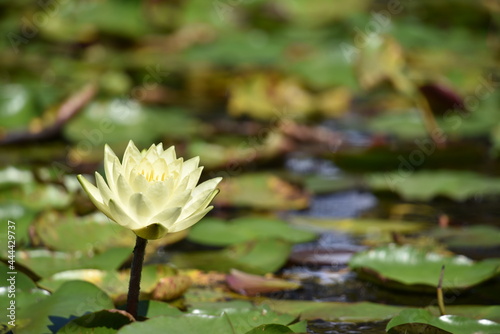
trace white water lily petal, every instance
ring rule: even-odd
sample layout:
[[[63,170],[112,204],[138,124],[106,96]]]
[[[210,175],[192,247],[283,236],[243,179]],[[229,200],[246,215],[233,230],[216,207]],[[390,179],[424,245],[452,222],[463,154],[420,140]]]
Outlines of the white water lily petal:
[[[195,157],[186,161],[182,164],[181,178],[183,179],[193,172],[198,167],[200,159],[199,157]]]
[[[134,193],[131,187],[127,182],[124,176],[119,174],[117,182],[117,189],[120,200],[123,204],[128,202],[130,198]]]
[[[176,222],[182,211],[182,207],[172,207],[166,209],[153,217],[149,222],[150,224],[157,223],[167,227],[170,227]]]
[[[109,203],[109,207],[110,211],[111,219],[121,225],[130,229],[137,229],[142,227],[139,223],[132,219],[130,214],[128,213],[121,207],[112,199],[111,199]]]
[[[129,183],[134,192],[139,192],[143,190],[148,188],[148,183],[149,183],[144,175],[140,174],[136,174],[130,177],[132,178],[129,181]]]
[[[183,220],[181,220],[172,225],[172,227],[168,231],[172,233],[181,231],[186,229],[190,227],[196,223],[204,217],[207,213],[213,209],[213,205],[204,210]]]
[[[164,160],[169,164],[173,162],[177,159],[176,157],[175,148],[176,147],[172,146],[170,147],[162,153],[161,152],[160,158]]]
[[[187,176],[188,180],[187,187],[187,189],[191,189],[195,188],[195,187],[198,182],[200,177],[203,170],[203,167],[198,167]]]
[[[124,153],[123,160],[124,168],[126,163],[127,164],[128,164],[139,161],[142,159],[141,154],[137,148],[132,141],[129,141],[129,142],[126,149]]]
[[[98,188],[92,184],[86,179],[81,175],[78,175],[77,178],[82,186],[84,190],[89,196],[90,199],[95,206],[107,216],[109,217],[110,215],[109,209],[106,204],[104,206],[103,200]]]
[[[113,193],[110,189],[108,185],[105,181],[103,177],[97,172],[95,172],[95,175],[97,187],[101,195],[103,202],[103,204],[107,204],[112,197],[113,199]]]
[[[180,231],[190,227],[201,219],[212,207],[207,207],[218,192],[217,186],[222,178],[209,180],[197,186],[203,167],[199,165],[199,158],[195,157],[185,162],[182,158],[177,158],[173,145],[164,151],[163,144],[153,145],[146,151],[139,151],[130,140],[121,162],[109,146],[105,146],[105,157],[104,166],[106,179],[96,172],[96,187],[80,175],[78,179],[96,207],[117,223],[130,229],[140,237],[148,239],[159,239],[167,233]]]
[[[197,186],[193,191],[192,195],[195,197],[209,189],[215,189],[222,179],[222,177],[216,177],[218,178],[211,179],[204,182]]]
[[[173,179],[167,179],[166,181],[160,182],[154,182],[144,191],[144,195],[152,202],[154,207],[162,207],[169,199],[173,192]]]
[[[116,190],[115,189],[115,181],[113,177],[114,171],[117,167],[117,165],[120,165],[120,162],[118,158],[112,149],[106,144],[105,146],[105,150],[104,167],[105,173],[110,189]]]
[[[149,218],[152,214],[152,206],[149,200],[141,193],[134,193],[130,198],[129,203],[130,207],[130,211],[135,215],[135,219],[140,222],[147,219],[149,222]]]
[[[176,207],[183,207],[187,204],[191,197],[191,191],[192,190],[188,189],[183,191],[177,190],[176,191],[169,200],[169,205]]]
[[[204,210],[212,200],[217,194],[219,190],[217,189],[209,189],[202,194],[197,197],[191,199],[184,207],[184,209],[180,219],[184,219],[192,215],[197,211]]]

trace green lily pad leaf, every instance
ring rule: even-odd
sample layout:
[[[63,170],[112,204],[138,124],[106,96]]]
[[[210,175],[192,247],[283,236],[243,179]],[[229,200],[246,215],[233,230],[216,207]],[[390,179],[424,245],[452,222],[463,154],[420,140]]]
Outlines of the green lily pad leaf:
[[[115,333],[122,327],[134,321],[133,317],[131,315],[124,311],[113,309],[108,310],[103,310],[87,314],[72,320],[59,330],[57,333],[66,334],[93,334],[97,333],[102,334],[110,334]]]
[[[16,168],[12,166],[10,166],[0,170],[0,190],[1,190],[15,186],[18,186],[26,184],[33,183],[34,182],[34,178],[31,172],[26,170]]]
[[[14,227],[11,231],[11,238],[15,236],[15,245],[18,247],[26,243],[29,239],[28,230],[37,212],[29,209],[22,205],[15,203],[2,203],[0,206],[0,220],[4,222],[10,221],[13,223],[6,223],[4,228],[0,232],[0,244],[4,245],[8,245],[9,234],[7,225]],[[8,251],[7,246],[0,250],[0,257],[6,258]]]
[[[306,189],[312,193],[317,194],[328,194],[341,191],[348,190],[359,187],[360,185],[359,179],[345,175],[341,177],[337,177],[327,176],[319,174],[311,174],[313,175],[302,176],[301,181]]]
[[[391,244],[355,254],[349,262],[349,266],[361,276],[383,285],[389,285],[395,288],[407,290],[415,290],[434,291],[438,284],[442,265],[446,266],[442,286],[444,290],[455,289],[465,289],[481,283],[499,274],[500,270],[500,259],[491,259],[475,262],[464,256],[447,256],[431,252],[408,245],[398,246]]]
[[[58,317],[63,318],[69,321],[71,317],[77,317],[89,312],[93,312],[105,309],[110,309],[114,307],[112,300],[101,290],[91,283],[80,281],[72,281],[64,284],[50,296],[35,304],[19,309],[16,320],[16,331],[28,334],[32,334],[46,333],[52,322],[50,317]]]
[[[215,203],[219,205],[226,206],[251,207],[259,209],[303,209],[308,206],[309,198],[307,194],[295,186],[280,178],[270,173],[260,173],[256,174],[247,174],[224,179],[218,187],[222,190],[215,199]]]
[[[78,143],[72,157],[82,160],[92,157],[90,150],[102,157],[102,146],[106,143],[114,147],[121,145],[125,148],[127,143],[131,138],[138,147],[147,147],[158,138],[165,135],[177,139],[187,138],[200,132],[199,122],[191,116],[185,110],[177,109],[162,110],[144,107],[135,100],[117,100],[93,102],[84,110],[68,123],[64,130],[65,136],[74,142]],[[165,132],[168,127],[169,131]]]
[[[201,333],[214,334],[223,333],[244,334],[254,328],[264,324],[271,324],[287,325],[294,321],[294,317],[287,315],[279,315],[272,311],[267,309],[253,307],[250,309],[242,309],[229,313],[223,313],[218,315],[196,314],[187,314],[175,317],[169,316],[159,316],[143,322],[137,322],[124,327],[117,333],[124,334],[142,332],[149,332],[153,333],[160,332],[165,328],[169,328],[169,333],[177,334],[192,333]],[[302,332],[306,332],[306,323],[302,322],[297,328]]]
[[[213,270],[228,273],[232,268],[254,274],[264,274],[276,271],[284,265],[291,250],[291,245],[287,242],[274,239],[263,239],[235,245],[226,249],[219,251],[213,251],[195,252],[175,255],[172,259],[172,263],[181,268],[194,268],[208,271]]]
[[[449,247],[496,247],[500,246],[500,229],[494,226],[484,225],[477,225],[473,226],[467,226],[459,228],[440,228],[432,230],[429,234],[432,237],[437,239]]]
[[[54,211],[48,211],[41,216],[34,224],[35,231],[43,244],[54,250],[69,252],[73,252],[80,251],[86,253],[97,251],[101,252],[114,247],[128,247],[132,249],[135,242],[135,234],[129,230],[115,223],[101,213],[96,213],[81,217],[77,216],[71,212],[63,215]]]
[[[177,308],[165,302],[158,301],[152,300],[143,300],[139,302],[138,311],[138,315],[144,317],[151,318],[159,316],[163,316],[167,315],[172,316],[182,315],[184,313]]]
[[[61,209],[66,207],[71,203],[73,195],[70,194],[65,191],[61,187],[50,184],[27,183],[20,187],[7,191],[0,192],[0,202],[14,202],[24,206],[25,207],[32,210],[41,211],[52,208],[57,209]]]
[[[487,177],[473,172],[463,171],[449,171],[445,170],[433,171],[421,171],[413,172],[414,168],[408,161],[401,163],[400,171],[389,173],[377,174],[373,174],[366,180],[372,189],[386,191],[394,191],[401,195],[404,199],[413,200],[427,201],[437,196],[444,196],[455,200],[462,201],[477,195],[492,195],[500,193],[500,178]]]
[[[87,268],[99,269],[106,270],[119,268],[125,261],[129,257],[131,252],[129,248],[114,248],[93,256],[87,256],[80,253],[76,253],[54,252],[42,249],[22,251],[17,251],[17,262],[33,271],[37,275],[41,277],[48,277],[58,272],[69,270]]]
[[[199,156],[205,167],[210,169],[221,168],[230,168],[234,171],[240,171],[243,167],[256,161],[265,161],[273,158],[284,152],[288,144],[287,140],[283,135],[271,132],[265,139],[254,144],[250,144],[247,137],[217,137],[217,142],[213,142],[209,143],[205,141],[192,141],[188,144],[187,151],[189,156]]]
[[[487,334],[500,333],[500,324],[486,319],[477,320],[455,315],[445,315],[436,317],[426,310],[420,309],[408,309],[402,311],[399,315],[393,318],[387,325],[386,330],[389,334],[408,333],[429,333],[444,334],[448,333],[459,334],[482,333]]]
[[[208,301],[203,301],[189,300],[188,306],[189,304],[188,312],[193,314],[208,315],[221,315],[224,313],[228,314],[241,312],[245,310],[251,309],[255,307],[252,303],[246,300],[233,300],[216,302]]]
[[[37,115],[36,109],[34,103],[32,94],[24,86],[15,84],[5,85],[5,84],[0,87],[0,118],[2,119],[2,123],[0,129],[17,130],[27,128],[29,124]]]
[[[257,334],[261,333],[270,334],[291,333],[295,333],[289,327],[281,325],[275,324],[266,324],[257,327],[251,330],[244,334]]]
[[[229,222],[214,218],[205,219],[192,228],[188,237],[189,240],[202,244],[217,246],[225,246],[262,238],[275,238],[297,243],[306,242],[314,240],[315,234],[308,231],[298,230],[290,226],[282,220],[265,218],[264,217],[246,217],[235,219]]]
[[[446,305],[446,313],[475,319],[488,319],[500,323],[500,306],[498,305]],[[432,306],[425,308],[430,312],[436,317],[440,316],[440,312],[438,306]]]
[[[120,272],[108,270],[88,269],[82,269],[78,270],[71,270],[59,272],[46,279],[39,281],[39,285],[50,290],[55,290],[64,283],[68,281],[77,280],[87,281],[96,285],[104,291],[118,304],[126,301],[130,276],[130,271],[126,270]],[[141,281],[141,298],[153,298],[159,300],[171,300],[179,297],[190,287],[191,281],[189,277],[181,275],[177,275],[177,271],[169,266],[161,265],[149,265],[143,267]]]
[[[368,302],[349,303],[339,302],[323,302],[309,301],[287,300],[278,300],[265,299],[259,303],[270,308],[276,312],[287,314],[294,316],[298,316],[303,320],[308,320],[321,319],[326,321],[347,322],[364,322],[377,321],[389,319],[401,312],[404,307],[379,304]]]
[[[261,293],[265,293],[286,290],[294,290],[300,288],[301,284],[276,278],[263,277],[246,273],[233,269],[232,269],[230,273],[226,278],[227,283],[232,290],[245,295],[255,295]]]
[[[7,310],[4,317],[0,320],[0,325],[4,325],[10,328],[15,326],[10,326],[9,322],[15,319],[14,315],[10,318],[10,312],[9,308],[15,310],[15,312],[32,304],[36,304],[49,296],[49,292],[38,288],[34,282],[26,275],[21,272],[15,270],[11,270],[7,265],[0,261],[0,306],[2,310]]]
[[[426,227],[426,224],[417,222],[376,219],[361,218],[357,219],[341,219],[319,218],[304,216],[294,216],[291,220],[292,225],[298,225],[296,226],[313,228],[320,231],[331,230],[338,231],[360,235],[372,236],[374,235],[389,234],[394,232],[399,233],[410,233],[419,231]]]

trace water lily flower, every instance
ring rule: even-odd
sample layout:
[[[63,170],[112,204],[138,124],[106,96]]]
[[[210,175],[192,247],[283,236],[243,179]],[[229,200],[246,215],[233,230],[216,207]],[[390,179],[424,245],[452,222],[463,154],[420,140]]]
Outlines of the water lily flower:
[[[145,239],[159,239],[168,233],[177,232],[188,228],[204,217],[214,206],[208,206],[219,191],[216,187],[223,178],[214,178],[197,185],[203,168],[199,166],[199,156],[186,161],[181,158],[177,158],[173,145],[164,151],[163,144],[153,145],[146,151],[140,152],[131,140],[125,151],[122,163],[108,145],[105,146],[104,168],[107,182],[99,173],[95,173],[96,187],[82,176],[78,174],[78,180],[96,207],[112,220],[121,225],[132,230],[138,236]]]

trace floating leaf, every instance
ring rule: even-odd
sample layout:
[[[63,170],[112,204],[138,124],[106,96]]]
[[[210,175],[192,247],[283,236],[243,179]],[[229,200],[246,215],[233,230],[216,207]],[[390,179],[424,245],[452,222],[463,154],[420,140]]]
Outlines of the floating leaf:
[[[170,316],[160,316],[141,322],[137,322],[124,327],[117,333],[122,334],[144,332],[159,333],[165,328],[169,328],[169,333],[175,334],[194,333],[221,334],[219,333],[236,334],[244,334],[256,327],[266,324],[274,324],[287,325],[293,321],[294,317],[287,315],[279,315],[272,311],[267,309],[253,307],[249,309],[240,309],[233,312],[218,314],[220,315],[194,314],[188,314],[181,316],[174,317]],[[303,322],[295,325],[297,331],[306,332],[306,324]]]
[[[59,272],[52,276],[40,281],[39,285],[51,290],[55,290],[65,282],[75,280],[83,280],[94,284],[104,291],[118,303],[124,302],[128,291],[128,287],[130,276],[129,270],[119,272],[109,270],[87,269],[79,269]],[[168,266],[160,265],[148,265],[143,267],[141,281],[141,293],[143,298],[151,298],[159,300],[171,300],[179,297],[191,286],[191,281],[189,277],[182,275],[178,275],[176,270]]]
[[[3,84],[0,88],[0,118],[2,119],[2,123],[0,129],[16,130],[20,129],[27,128],[29,124],[37,114],[32,95],[24,86],[16,84]]]
[[[39,211],[51,208],[55,208],[59,209],[67,207],[71,203],[72,195],[64,191],[61,187],[49,184],[27,183],[20,187],[7,191],[0,192],[0,201],[5,202],[15,202],[29,209]]]
[[[329,230],[340,231],[354,234],[371,236],[375,235],[395,233],[410,233],[422,230],[427,224],[415,222],[366,218],[352,219],[339,219],[319,218],[304,216],[294,216],[291,220],[292,224],[303,227],[310,227],[320,230]]]
[[[199,141],[195,140],[190,142],[187,148],[188,156],[199,156],[204,165],[208,168],[225,168],[234,171],[241,171],[244,167],[257,161],[268,160],[277,156],[285,151],[289,145],[287,139],[282,135],[272,131],[264,140],[255,139],[255,142],[246,137],[238,137],[222,138],[218,137],[218,142],[213,142]]]
[[[272,219],[255,216],[256,217],[244,217],[233,220],[229,222],[214,218],[208,218],[195,225],[191,230],[188,239],[198,243],[216,246],[225,246],[245,242],[262,238],[275,238],[285,240],[294,243],[308,242],[315,238],[315,234],[310,232],[296,229],[291,227],[283,221],[276,219]]]
[[[228,106],[229,113],[233,116],[249,115],[253,118],[271,120],[278,117],[277,110],[286,109],[286,118],[303,118],[311,113],[314,107],[313,100],[310,93],[303,88],[301,84],[294,79],[290,78],[281,78],[264,73],[237,78],[231,85],[230,98]]]
[[[227,206],[232,206],[251,207],[259,209],[302,209],[307,207],[309,200],[308,196],[297,187],[278,177],[269,173],[261,173],[257,174],[247,174],[224,179],[218,187],[222,190],[215,199],[216,204]]]
[[[73,252],[80,251],[87,253],[96,251],[101,252],[107,249],[115,247],[133,247],[135,240],[135,235],[128,229],[124,228],[112,221],[101,213],[97,213],[81,217],[77,216],[73,213],[61,214],[54,211],[49,211],[45,213],[35,222],[34,227],[38,236],[44,244],[52,249],[67,252]]]
[[[402,246],[390,245],[381,247],[358,253],[352,257],[349,266],[362,276],[381,284],[407,290],[421,290],[434,292],[438,284],[442,265],[446,267],[442,287],[447,290],[452,289],[465,289],[481,283],[499,274],[500,270],[500,259],[490,259],[479,262],[475,262],[463,256],[446,256],[436,253],[430,252],[407,245]]]
[[[9,234],[9,230],[11,234],[11,238],[14,237],[15,243],[16,248],[26,243],[29,239],[28,230],[37,212],[29,209],[22,205],[15,203],[2,203],[0,206],[0,221],[5,222],[4,228],[0,231],[0,244],[4,245],[8,245]],[[8,247],[4,247],[0,251],[0,256],[4,258],[7,256]],[[13,229],[6,227],[10,225]],[[11,220],[11,224],[7,222]]]
[[[444,334],[448,333],[459,334],[466,334],[475,333],[492,334],[500,332],[500,324],[486,319],[477,320],[455,315],[445,315],[438,317],[434,316],[426,310],[420,309],[408,309],[403,311],[388,323],[386,329],[389,334],[406,333],[429,333]]]
[[[11,166],[5,168],[0,170],[0,189],[2,190],[4,189],[27,184],[34,182],[34,178],[31,172],[26,170],[21,169]]]
[[[52,324],[51,317],[62,317],[65,323],[69,322],[71,317],[77,317],[89,312],[98,311],[104,309],[112,309],[114,306],[110,298],[101,290],[91,283],[80,281],[72,281],[64,284],[50,296],[37,303],[24,308],[21,308],[17,314],[16,323],[16,331],[28,334],[38,334],[47,332],[47,327]]]
[[[200,128],[199,122],[190,116],[185,110],[173,109],[161,110],[142,106],[137,100],[129,99],[114,99],[116,100],[93,102],[82,112],[69,122],[65,129],[65,136],[71,140],[79,143],[71,154],[72,158],[83,160],[93,158],[89,151],[100,151],[105,143],[115,147],[122,145],[124,149],[127,142],[132,139],[138,146],[147,147],[159,137],[166,135],[172,138],[186,138],[199,132]],[[166,128],[170,130],[165,134]]]
[[[392,318],[405,308],[401,306],[395,306],[365,302],[354,303],[334,302],[301,301],[295,300],[273,300],[267,299],[260,301],[261,304],[269,307],[276,312],[283,313],[295,316],[300,316],[300,319],[310,320],[321,319],[326,321],[349,322],[366,322],[383,320]]]
[[[219,251],[209,251],[180,254],[175,255],[172,259],[172,263],[182,268],[195,268],[208,271],[213,270],[224,272],[228,272],[232,268],[255,274],[264,274],[276,271],[284,265],[287,259],[291,249],[291,245],[284,241],[273,239],[263,239],[235,245],[226,249]]]
[[[38,288],[36,284],[26,275],[19,271],[13,270],[0,261],[0,306],[2,310],[6,310],[5,315],[0,321],[0,325],[4,325],[8,327],[15,327],[8,324],[8,323],[16,318],[15,313],[29,306],[29,305],[38,303],[49,296],[49,292]],[[12,318],[11,319],[10,314],[11,310],[15,310]]]
[[[85,268],[102,269],[114,269],[119,268],[130,255],[131,251],[127,248],[113,248],[94,256],[86,256],[80,253],[76,253],[54,252],[41,249],[22,251],[17,251],[17,262],[28,268],[40,277],[48,277],[58,272],[68,270]]]
[[[134,319],[131,315],[124,311],[113,309],[108,310],[103,310],[87,314],[76,319],[72,320],[57,332],[63,334],[90,334],[97,333],[108,334],[116,333],[118,329],[134,321]]]
[[[487,195],[500,194],[500,179],[481,175],[473,172],[463,171],[448,171],[444,170],[434,171],[415,171],[409,160],[404,160],[400,165],[400,170],[396,172],[385,173],[381,174],[372,174],[367,180],[370,186],[376,190],[390,190],[398,193],[404,198],[408,200],[414,200],[427,201],[437,196],[445,196],[457,200],[462,201],[477,195]]]
[[[273,324],[265,324],[267,325],[262,325],[255,328],[251,330],[244,334],[256,334],[260,333],[269,334],[292,333],[295,333],[289,327],[281,325]]]
[[[440,242],[444,243],[449,247],[500,247],[500,230],[498,227],[485,225],[476,225],[474,226],[468,226],[457,228],[451,228],[451,227],[435,229],[429,232],[430,237],[437,238]]]
[[[256,275],[249,274],[238,270],[232,269],[226,279],[229,286],[232,290],[245,295],[254,295],[262,293],[266,293],[285,290],[294,290],[300,288],[300,283],[292,282],[277,278],[264,277]]]
[[[75,252],[80,251],[85,253],[102,252],[112,248],[123,247],[127,247],[131,250],[135,243],[136,235],[129,230],[112,221],[103,214],[98,212],[84,216],[77,216],[72,212],[68,212],[63,214],[53,211],[47,211],[36,220],[34,226],[37,235],[43,243],[45,245],[52,249],[67,252]],[[183,238],[187,235],[187,231],[180,231],[182,232],[168,234],[165,238],[159,239],[148,243],[147,253],[155,252],[157,248],[177,241]]]

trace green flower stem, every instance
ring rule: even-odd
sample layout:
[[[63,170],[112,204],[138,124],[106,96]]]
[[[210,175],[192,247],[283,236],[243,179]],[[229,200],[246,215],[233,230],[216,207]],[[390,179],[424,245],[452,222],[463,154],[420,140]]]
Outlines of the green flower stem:
[[[136,244],[134,248],[131,269],[127,302],[127,312],[137,319],[137,315],[139,299],[140,289],[140,285],[142,269],[144,260],[145,250],[147,243],[147,239],[142,238],[137,236],[136,240]]]

